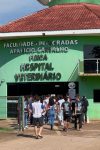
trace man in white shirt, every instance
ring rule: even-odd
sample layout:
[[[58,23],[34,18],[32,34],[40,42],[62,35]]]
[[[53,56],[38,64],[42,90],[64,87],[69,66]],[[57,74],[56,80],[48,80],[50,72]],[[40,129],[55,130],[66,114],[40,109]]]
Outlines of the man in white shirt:
[[[43,128],[43,118],[42,114],[43,114],[45,110],[44,111],[44,106],[43,105],[40,101],[39,96],[36,95],[35,98],[35,102],[33,103],[32,104],[33,120],[34,129],[35,131],[36,139],[43,138],[43,136],[41,135]],[[38,130],[38,126],[39,128],[39,133]]]
[[[62,94],[59,98],[58,103],[58,109],[57,107],[58,111],[58,117],[59,125],[62,125],[63,127],[63,110],[61,108],[62,105],[65,101],[63,98]]]
[[[46,96],[43,102],[44,105],[46,110],[48,109],[48,106],[50,95],[46,95]],[[48,122],[48,111],[45,112],[44,121],[46,125]]]

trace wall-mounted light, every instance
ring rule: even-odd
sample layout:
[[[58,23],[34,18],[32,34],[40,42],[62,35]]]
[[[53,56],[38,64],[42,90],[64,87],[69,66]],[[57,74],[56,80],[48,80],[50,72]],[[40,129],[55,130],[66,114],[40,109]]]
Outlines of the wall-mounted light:
[[[45,36],[45,33],[42,33],[43,36]]]
[[[3,83],[5,82],[5,79],[1,79],[0,82],[0,87],[2,84]]]
[[[60,85],[55,85],[55,87],[60,87]]]

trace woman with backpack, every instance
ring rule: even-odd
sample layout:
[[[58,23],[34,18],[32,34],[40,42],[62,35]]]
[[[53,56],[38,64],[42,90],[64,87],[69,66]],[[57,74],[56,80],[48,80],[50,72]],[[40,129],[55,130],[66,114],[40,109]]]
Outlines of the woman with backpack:
[[[52,130],[54,126],[55,114],[55,106],[54,97],[50,97],[49,99],[48,108],[48,121],[51,127],[51,131]]]
[[[89,103],[86,97],[84,95],[81,100],[82,102],[83,107],[82,112],[82,118],[83,124],[86,123],[87,123],[87,114]]]
[[[82,119],[83,107],[83,103],[80,99],[80,96],[78,96],[76,97],[75,108],[75,129],[79,131],[81,130],[82,126]]]

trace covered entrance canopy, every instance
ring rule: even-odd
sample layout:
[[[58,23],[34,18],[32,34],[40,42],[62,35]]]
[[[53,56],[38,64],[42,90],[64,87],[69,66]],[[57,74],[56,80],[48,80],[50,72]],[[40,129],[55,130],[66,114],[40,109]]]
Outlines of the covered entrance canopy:
[[[34,95],[36,94],[40,95],[53,94],[61,94],[66,95],[68,91],[68,83],[66,82],[44,82],[42,83],[38,82],[34,83],[29,82],[25,83],[8,83],[7,88],[8,88],[7,92],[8,90],[7,94],[8,92],[8,96],[17,96],[28,95],[32,95],[30,94]]]

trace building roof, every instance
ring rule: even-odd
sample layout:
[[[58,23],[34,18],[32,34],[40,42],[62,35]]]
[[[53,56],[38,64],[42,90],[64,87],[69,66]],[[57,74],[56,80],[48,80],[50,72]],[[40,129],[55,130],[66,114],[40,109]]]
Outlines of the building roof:
[[[51,31],[70,30],[75,30],[94,29],[100,29],[100,5],[89,4],[83,3],[74,3],[76,4],[72,4],[56,5],[51,7],[30,15],[14,21],[5,25],[0,27],[0,31],[1,33],[14,32],[25,32],[44,31]]]

